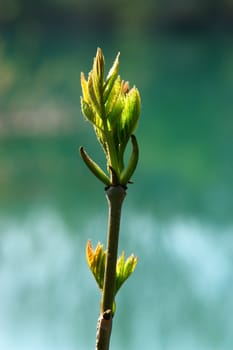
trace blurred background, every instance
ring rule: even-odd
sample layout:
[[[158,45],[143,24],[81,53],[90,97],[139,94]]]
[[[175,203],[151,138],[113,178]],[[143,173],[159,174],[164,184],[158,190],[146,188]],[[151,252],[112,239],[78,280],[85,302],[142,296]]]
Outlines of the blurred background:
[[[85,262],[85,246],[88,238],[95,244],[106,241],[107,207],[103,186],[89,172],[82,163],[78,154],[79,145],[83,145],[94,158],[104,165],[105,160],[91,127],[83,118],[80,111],[80,70],[87,74],[91,68],[97,47],[103,48],[106,64],[109,68],[119,50],[121,54],[120,76],[140,89],[142,101],[141,119],[137,134],[140,146],[140,161],[125,201],[121,227],[120,250],[140,256],[135,272],[117,298],[117,309],[111,343],[111,350],[131,349],[182,350],[232,350],[233,336],[232,316],[233,306],[233,217],[233,10],[232,0],[120,1],[42,0],[38,2],[23,0],[0,0],[0,348],[6,350],[88,350],[94,348],[96,322],[98,317],[100,294]]]

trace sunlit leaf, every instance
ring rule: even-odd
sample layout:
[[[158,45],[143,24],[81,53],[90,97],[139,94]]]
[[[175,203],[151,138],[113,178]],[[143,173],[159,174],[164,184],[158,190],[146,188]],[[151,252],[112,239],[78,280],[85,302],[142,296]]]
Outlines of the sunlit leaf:
[[[88,265],[93,274],[98,285],[101,290],[103,288],[104,278],[105,265],[106,257],[106,252],[104,249],[102,244],[98,243],[94,251],[90,240],[88,240],[86,248],[86,256]]]
[[[92,106],[93,110],[95,110],[97,114],[98,114],[101,116],[100,96],[98,96],[98,89],[96,93],[96,91],[93,80],[93,74],[89,73],[87,84],[88,88],[88,98],[90,102],[89,102]]]
[[[99,47],[97,50],[97,53],[94,59],[93,68],[93,75],[95,75],[99,85],[101,87],[103,86],[104,74],[104,57],[101,49]]]
[[[121,102],[121,80],[119,75],[112,86],[112,89],[108,97],[108,100],[106,101],[105,108],[106,114],[111,120],[111,124],[113,120],[113,119],[111,115],[112,112],[117,102],[117,101]],[[122,111],[123,107],[121,104],[121,109]]]
[[[86,103],[88,103],[89,97],[88,92],[88,88],[87,81],[86,81],[84,73],[81,73],[81,79],[80,77],[81,83],[83,97],[83,101],[84,99]]]
[[[140,112],[140,96],[138,91],[136,88],[132,88],[126,95],[124,106],[118,126],[119,139],[124,143],[127,143],[130,137],[133,133],[137,126],[138,121]]]
[[[129,277],[134,271],[138,260],[139,259],[132,254],[130,257],[129,256],[125,262],[125,259],[124,252],[123,252],[117,261],[116,272],[116,277],[115,294],[117,293],[123,284]]]
[[[104,102],[106,102],[111,91],[115,81],[118,75],[119,63],[119,58],[120,54],[119,52],[114,62],[112,67],[109,72],[107,76],[106,82],[104,84],[104,90],[103,94]]]

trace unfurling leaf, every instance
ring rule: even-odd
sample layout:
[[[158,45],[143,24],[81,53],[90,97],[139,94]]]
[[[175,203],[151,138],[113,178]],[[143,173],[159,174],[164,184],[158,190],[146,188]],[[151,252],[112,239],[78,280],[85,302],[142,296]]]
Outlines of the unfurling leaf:
[[[106,252],[104,249],[102,244],[98,243],[95,249],[96,250],[94,250],[90,241],[91,240],[88,240],[86,248],[86,256],[88,265],[93,274],[98,285],[101,290],[103,287],[104,280],[104,276],[106,257]]]
[[[116,58],[111,69],[110,70],[107,76],[106,82],[104,84],[104,93],[103,98],[104,96],[104,102],[106,102],[111,91],[115,81],[118,75],[119,63],[119,59],[120,53],[118,53]]]
[[[106,115],[110,120],[110,125],[112,124],[113,118],[112,113],[114,113],[114,110],[117,106],[117,102],[119,103],[120,101],[123,102],[121,98],[122,97],[121,90],[121,83],[120,76],[117,76],[119,77],[115,80],[108,98],[105,104]],[[121,109],[122,111],[123,106],[123,104]]]
[[[138,260],[139,259],[132,254],[130,257],[129,256],[125,262],[125,259],[124,252],[123,252],[117,261],[116,272],[116,276],[115,295],[121,287],[122,285],[129,277],[133,272],[135,269]]]
[[[104,246],[101,244],[99,242],[94,250],[90,240],[88,240],[86,248],[86,256],[88,265],[90,269],[93,274],[98,285],[101,290],[103,289],[104,280],[104,276],[106,261],[106,250],[104,250]],[[121,287],[124,282],[128,279],[135,269],[138,259],[133,254],[126,259],[123,251],[121,255],[118,259],[116,267],[116,273],[115,290],[114,297]]]

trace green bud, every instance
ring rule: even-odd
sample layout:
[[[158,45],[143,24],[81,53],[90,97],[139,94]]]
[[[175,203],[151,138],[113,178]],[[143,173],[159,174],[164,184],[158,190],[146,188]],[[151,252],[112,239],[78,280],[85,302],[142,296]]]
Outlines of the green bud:
[[[111,185],[126,185],[133,173],[136,167],[138,159],[138,149],[136,139],[132,139],[133,149],[129,162],[126,168],[124,166],[124,154],[128,142],[137,127],[140,111],[140,98],[139,91],[134,87],[130,90],[129,83],[122,80],[118,74],[119,66],[119,52],[107,76],[106,81],[104,78],[104,57],[101,50],[98,47],[96,56],[94,59],[93,68],[90,72],[87,81],[83,73],[81,75],[81,83],[83,96],[81,98],[81,104],[82,112],[87,119],[93,126],[97,137],[105,153],[110,180],[97,164],[89,160],[85,153],[81,152],[82,157],[87,165],[95,175],[105,183],[110,181]]]
[[[96,80],[99,82],[99,86],[101,87],[103,83],[104,75],[104,57],[101,49],[99,47],[97,50],[96,57],[94,58],[93,71],[94,76],[96,76]]]
[[[137,126],[140,112],[140,96],[138,91],[134,86],[125,96],[124,107],[118,125],[118,129],[119,139],[120,143],[126,144],[131,136],[135,130]]]

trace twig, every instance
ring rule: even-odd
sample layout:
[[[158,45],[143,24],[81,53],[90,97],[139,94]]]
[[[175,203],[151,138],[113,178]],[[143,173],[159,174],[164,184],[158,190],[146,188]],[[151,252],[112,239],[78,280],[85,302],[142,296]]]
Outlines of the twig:
[[[109,186],[106,190],[106,194],[108,202],[109,210],[108,235],[107,242],[107,252],[105,273],[104,278],[104,282],[101,305],[100,311],[100,315],[97,326],[96,345],[96,350],[108,350],[109,346],[111,333],[113,312],[113,307],[115,290],[116,270],[117,257],[120,225],[121,211],[123,201],[126,195],[126,191],[124,187],[119,185],[117,186]]]

